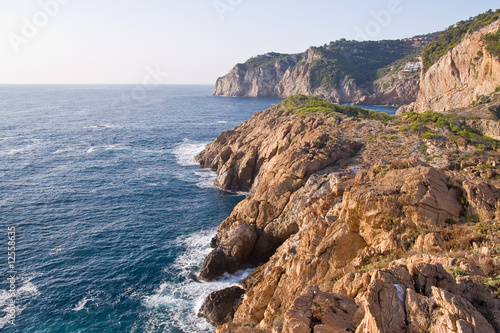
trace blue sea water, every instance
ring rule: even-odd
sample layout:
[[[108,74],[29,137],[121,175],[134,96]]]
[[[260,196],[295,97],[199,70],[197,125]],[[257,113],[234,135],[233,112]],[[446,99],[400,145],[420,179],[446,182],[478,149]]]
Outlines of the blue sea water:
[[[195,315],[205,296],[212,291],[235,283],[249,272],[241,272],[217,282],[200,283],[193,278],[209,250],[209,243],[217,226],[244,196],[220,191],[212,186],[214,173],[199,169],[192,158],[222,131],[230,129],[250,118],[253,113],[279,103],[278,99],[252,99],[212,97],[210,86],[159,86],[148,91],[135,86],[0,86],[0,332],[212,332],[213,328]],[[7,321],[10,301],[7,259],[7,227],[16,227],[16,289],[17,315],[14,326]]]
[[[244,271],[215,282],[197,282],[194,278],[210,248],[209,243],[218,225],[244,196],[221,191],[213,187],[214,173],[199,169],[192,158],[222,131],[234,128],[253,114],[279,102],[275,99],[232,98],[212,97],[210,86],[161,86],[147,90],[139,86],[0,86],[0,332],[211,332],[214,328],[195,315],[209,292],[234,284],[250,272]],[[7,256],[8,227],[16,227],[16,271],[15,298],[9,292]],[[9,303],[15,299],[17,309],[15,326],[8,322]]]

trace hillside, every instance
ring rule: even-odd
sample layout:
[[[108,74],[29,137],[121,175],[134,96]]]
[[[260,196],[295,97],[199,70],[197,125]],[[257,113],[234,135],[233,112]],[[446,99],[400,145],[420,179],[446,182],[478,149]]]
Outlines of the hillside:
[[[390,41],[362,42],[340,40],[321,47],[311,47],[305,53],[291,55],[274,53],[270,53],[252,58],[242,64],[238,64],[225,76],[218,79],[214,91],[214,95],[223,96],[283,97],[299,93],[321,96],[335,103],[360,103],[392,105],[400,105],[407,104],[415,100],[418,89],[418,73],[400,73],[406,63],[401,63],[401,58],[417,60],[421,45],[411,39]],[[394,66],[400,70],[394,71]],[[381,79],[383,84],[377,84]]]

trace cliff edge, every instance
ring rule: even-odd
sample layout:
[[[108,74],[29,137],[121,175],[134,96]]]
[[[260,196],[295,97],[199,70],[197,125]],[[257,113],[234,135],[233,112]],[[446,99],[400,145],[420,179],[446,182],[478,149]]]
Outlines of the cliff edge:
[[[204,262],[199,277],[212,280],[224,273],[248,267],[258,267],[240,284],[243,289],[219,291],[208,297],[202,314],[217,326],[219,332],[500,332],[500,222],[499,199],[500,193],[499,142],[469,129],[458,117],[431,112],[411,113],[396,117],[347,106],[335,105],[318,98],[296,95],[265,111],[256,113],[250,120],[230,131],[224,132],[197,157],[200,165],[217,171],[217,185],[225,189],[248,190],[251,194],[235,207],[231,215],[220,225],[212,242],[213,250]],[[214,317],[207,309],[228,309]]]
[[[471,31],[466,34],[458,45],[454,47],[444,55],[421,76],[420,88],[414,107],[415,112],[423,112],[429,110],[440,112],[466,107],[472,104],[484,95],[488,95],[494,92],[496,88],[500,86],[500,58],[489,51],[486,36],[494,36],[499,34],[500,20],[496,20],[476,31]]]

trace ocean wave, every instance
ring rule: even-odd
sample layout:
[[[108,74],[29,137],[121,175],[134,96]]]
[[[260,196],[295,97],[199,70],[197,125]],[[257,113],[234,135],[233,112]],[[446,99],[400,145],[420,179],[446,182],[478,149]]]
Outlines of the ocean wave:
[[[201,143],[193,143],[188,140],[184,140],[184,142],[172,150],[172,152],[176,158],[177,163],[182,166],[193,166],[198,165],[195,160],[195,156],[199,154],[206,146],[208,144],[207,142]]]
[[[83,299],[78,302],[72,310],[76,312],[80,311],[84,309],[85,309],[85,305],[90,301],[95,301],[95,298],[92,297],[88,298],[84,297]]]
[[[203,189],[204,188],[213,188],[215,187],[214,183],[217,177],[216,173],[208,170],[201,170],[199,171],[195,171],[194,174],[199,177],[198,182],[197,180],[196,186]]]
[[[21,154],[27,152],[32,151],[40,144],[41,140],[39,139],[25,139],[21,140],[20,145],[17,147],[2,151],[0,149],[0,155],[10,155]]]
[[[162,150],[155,150],[147,149],[145,150],[135,149],[129,146],[112,144],[113,145],[105,145],[91,146],[85,149],[85,153],[89,154],[96,153],[101,153],[105,152],[107,153],[111,152],[112,153],[126,154],[151,155],[160,155],[166,152]]]
[[[205,257],[211,250],[209,244],[216,230],[206,230],[191,235],[179,238],[174,242],[176,246],[184,247],[186,249],[166,271],[175,275],[178,281],[165,281],[150,295],[143,297],[143,305],[151,311],[151,316],[148,320],[144,331],[156,331],[165,325],[172,325],[184,332],[213,332],[214,327],[197,315],[206,297],[214,291],[223,289],[237,284],[251,273],[252,269],[243,270],[233,274],[226,274],[217,281],[201,282],[194,278],[194,274],[198,271]]]
[[[58,255],[58,254],[62,252],[62,247],[60,246],[58,246],[54,248],[49,251],[49,255],[52,256]]]
[[[60,154],[68,152],[75,151],[75,149],[73,148],[67,147],[63,147],[65,148],[61,148],[51,153],[51,154],[56,155],[56,154]]]
[[[15,298],[17,306],[15,307],[16,311],[16,316],[17,318],[26,307],[30,300],[36,297],[40,294],[37,288],[31,281],[35,276],[30,277],[19,277],[16,283],[19,286],[16,290],[14,295],[3,289],[0,289],[0,313],[5,313],[5,315],[0,318],[0,329],[4,329],[2,328],[9,323],[9,316],[8,316],[10,300],[13,298]]]

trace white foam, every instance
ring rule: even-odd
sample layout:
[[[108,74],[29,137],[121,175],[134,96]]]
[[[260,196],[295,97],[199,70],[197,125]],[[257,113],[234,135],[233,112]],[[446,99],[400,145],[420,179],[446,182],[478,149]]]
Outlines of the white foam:
[[[59,149],[52,153],[52,154],[56,155],[54,154],[59,154],[67,152],[73,151],[76,149],[67,147],[65,148],[63,148]]]
[[[31,299],[36,297],[40,294],[37,288],[31,281],[34,277],[34,276],[18,280],[17,281],[19,286],[16,290],[15,297],[17,304],[21,303],[26,304]],[[9,301],[14,295],[10,293],[6,290],[0,290],[0,312],[4,312],[6,315],[0,318],[0,330],[8,323],[10,318],[7,314],[9,310]],[[19,316],[26,306],[22,307],[18,304],[16,307],[16,317]]]
[[[193,276],[198,270],[207,254],[211,251],[209,243],[216,230],[206,230],[175,240],[174,245],[186,248],[185,253],[179,256],[171,266],[164,270],[176,275],[181,282],[164,281],[151,295],[143,297],[143,305],[151,311],[146,327],[141,328],[146,332],[155,332],[167,322],[184,332],[213,332],[214,327],[207,323],[205,319],[199,318],[197,314],[207,296],[213,291],[220,290],[235,285],[251,273],[252,269],[240,271],[232,275],[226,274],[219,280],[207,282],[196,281]]]
[[[226,124],[229,122],[227,121],[218,121],[219,124]]]
[[[83,299],[79,301],[77,305],[75,305],[75,306],[72,310],[76,312],[80,311],[84,309],[86,304],[90,301],[94,301],[94,298],[83,298]]]
[[[49,251],[49,255],[52,256],[56,255],[62,252],[62,247],[60,246],[58,246],[54,248]]]
[[[17,139],[21,139],[26,137],[24,136],[10,136],[6,137],[1,137],[0,140],[6,140]]]
[[[200,171],[195,171],[194,174],[200,178],[196,184],[199,188],[215,188],[214,183],[217,177],[216,173],[208,170],[198,170]]]
[[[19,295],[20,294],[25,294],[38,295],[39,293],[39,292],[35,285],[29,281],[25,283],[17,290],[18,297]]]
[[[4,155],[10,155],[19,154],[31,151],[33,150],[39,145],[40,141],[39,139],[28,139],[24,141],[32,141],[29,143],[27,143],[23,146],[18,148],[14,148],[7,151],[1,152],[3,156]]]
[[[191,166],[198,165],[194,158],[206,147],[207,143],[192,143],[187,140],[172,150],[172,153],[175,155],[177,163],[182,166]]]
[[[195,156],[199,154],[204,149],[208,143],[204,142],[192,142],[188,139],[184,139],[183,142],[170,151],[175,156],[177,164],[185,168],[181,168],[173,173],[174,177],[180,180],[196,184],[197,187],[205,189],[206,188],[214,188],[214,182],[217,176],[215,172],[205,169],[200,169],[186,168],[188,167],[197,166],[198,164],[195,160]]]

